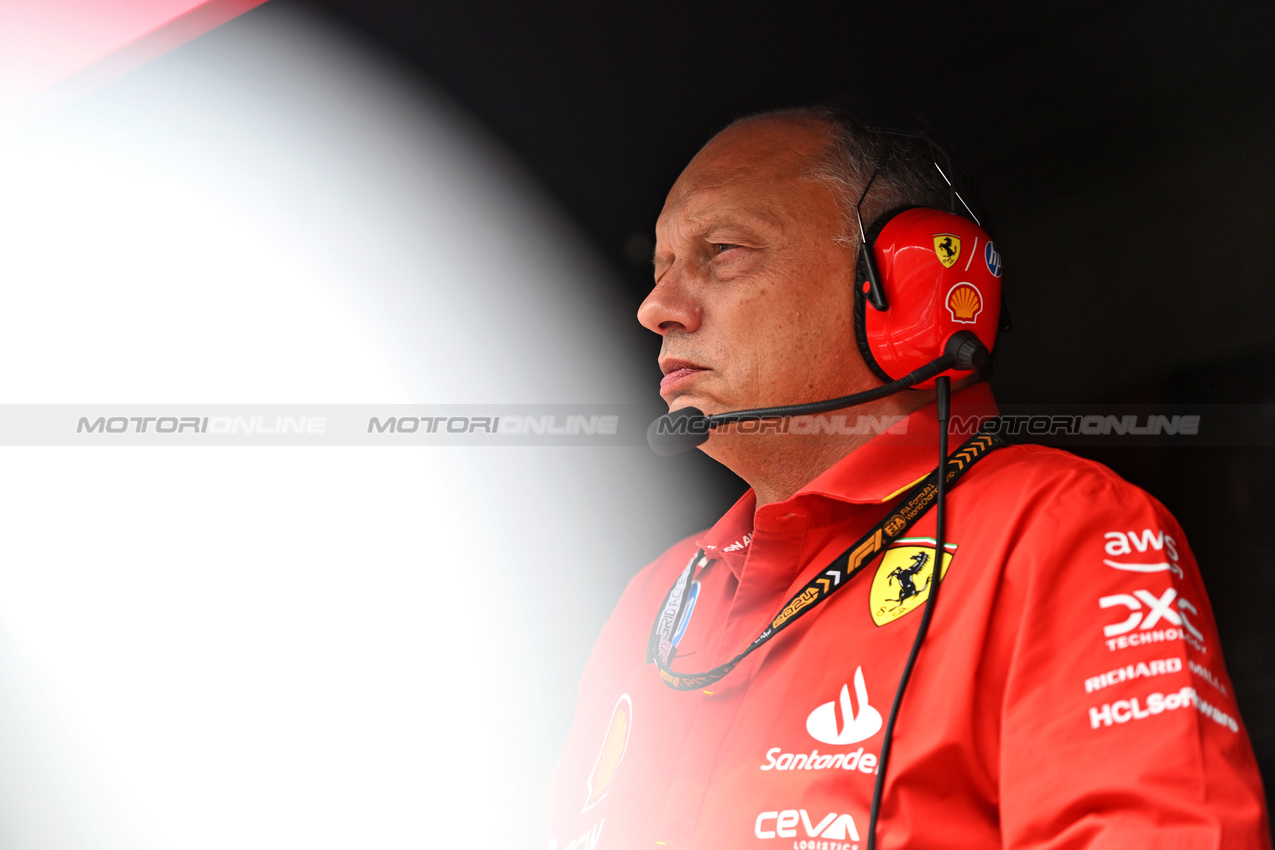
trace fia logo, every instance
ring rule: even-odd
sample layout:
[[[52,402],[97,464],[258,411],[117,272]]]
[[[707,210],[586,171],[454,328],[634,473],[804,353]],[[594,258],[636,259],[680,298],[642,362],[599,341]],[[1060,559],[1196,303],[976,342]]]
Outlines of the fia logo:
[[[612,716],[594,767],[586,783],[588,794],[582,812],[588,811],[604,798],[612,782],[615,773],[626,751],[632,719],[632,701],[626,692],[619,697],[613,709]]]
[[[877,733],[882,727],[882,718],[878,710],[870,705],[861,667],[857,667],[854,676],[855,698],[859,706],[857,714],[851,701],[848,685],[843,684],[840,694],[840,714],[845,722],[839,723],[837,717],[837,703],[827,702],[814,709],[807,718],[806,729],[811,736],[822,743],[833,745],[853,744],[868,739]]]

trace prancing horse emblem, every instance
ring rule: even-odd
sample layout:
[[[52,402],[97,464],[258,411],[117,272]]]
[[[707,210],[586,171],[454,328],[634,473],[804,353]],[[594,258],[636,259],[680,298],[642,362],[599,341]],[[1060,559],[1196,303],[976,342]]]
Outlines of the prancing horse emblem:
[[[926,602],[933,580],[935,541],[932,537],[899,538],[885,553],[875,575],[869,592],[871,616],[876,625],[883,626],[903,616]],[[957,548],[956,544],[946,544],[942,562],[943,576],[947,573]]]
[[[889,579],[898,581],[899,587],[899,596],[892,601],[900,604],[917,595],[923,590],[929,588],[929,580],[932,576],[932,572],[926,576],[925,586],[919,590],[916,586],[914,578],[924,567],[929,562],[930,556],[926,551],[917,552],[911,556],[912,562],[910,566],[897,568],[888,574]]]
[[[961,237],[948,233],[942,233],[933,235],[934,248],[937,258],[945,268],[951,268],[956,262],[960,254],[961,246]]]

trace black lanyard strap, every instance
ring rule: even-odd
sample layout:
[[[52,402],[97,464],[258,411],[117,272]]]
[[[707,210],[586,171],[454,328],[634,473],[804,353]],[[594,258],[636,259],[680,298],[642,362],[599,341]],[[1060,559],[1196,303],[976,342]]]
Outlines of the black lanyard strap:
[[[648,644],[648,663],[655,663],[665,684],[675,690],[696,690],[715,683],[732,671],[742,660],[845,585],[879,554],[912,526],[933,505],[938,493],[938,468],[905,493],[898,506],[787,601],[771,622],[751,644],[729,661],[706,672],[690,674],[674,672],[670,666],[675,655],[673,638],[687,590],[695,573],[710,561],[702,549],[692,558],[668,593],[653,625]],[[952,487],[967,470],[993,450],[1005,444],[997,434],[980,431],[947,459],[946,484]]]

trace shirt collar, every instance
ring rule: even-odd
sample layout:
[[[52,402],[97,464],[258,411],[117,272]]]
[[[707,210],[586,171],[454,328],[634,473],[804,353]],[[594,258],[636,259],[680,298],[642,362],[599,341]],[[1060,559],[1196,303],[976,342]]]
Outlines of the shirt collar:
[[[936,405],[932,403],[914,412],[847,455],[787,500],[757,509],[755,492],[750,488],[715,525],[699,536],[696,542],[709,557],[725,560],[737,574],[756,529],[771,526],[771,519],[791,513],[800,502],[814,507],[822,501],[827,509],[836,507],[826,502],[863,505],[889,502],[938,466],[938,426]],[[952,394],[952,418],[994,416],[998,410],[988,384],[980,381]],[[958,429],[954,421],[949,453],[974,434],[968,428]]]

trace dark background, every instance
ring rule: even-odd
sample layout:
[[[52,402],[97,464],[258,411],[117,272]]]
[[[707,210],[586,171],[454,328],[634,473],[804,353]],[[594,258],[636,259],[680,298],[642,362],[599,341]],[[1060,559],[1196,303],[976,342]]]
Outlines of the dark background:
[[[740,114],[836,97],[878,124],[931,128],[973,175],[1006,263],[1006,287],[1016,329],[1004,339],[993,385],[1002,403],[1138,402],[1226,403],[1244,406],[1244,435],[1225,447],[1113,447],[1081,449],[1157,495],[1185,526],[1211,593],[1231,677],[1269,787],[1275,783],[1275,630],[1269,626],[1275,592],[1272,479],[1275,472],[1275,286],[1275,156],[1275,3],[1072,2],[995,4],[909,3],[613,3],[492,0],[431,4],[402,0],[274,0],[321,13],[380,53],[442,88],[525,164],[609,262],[634,311],[649,288],[652,224],[678,171],[711,134]],[[652,555],[680,536],[712,522],[743,488],[741,482],[701,458],[691,457],[718,492],[697,514],[652,542]],[[632,343],[648,353],[653,386],[658,339],[634,324]]]

